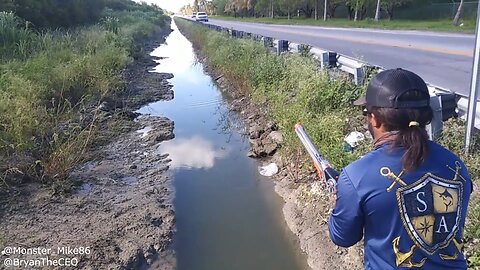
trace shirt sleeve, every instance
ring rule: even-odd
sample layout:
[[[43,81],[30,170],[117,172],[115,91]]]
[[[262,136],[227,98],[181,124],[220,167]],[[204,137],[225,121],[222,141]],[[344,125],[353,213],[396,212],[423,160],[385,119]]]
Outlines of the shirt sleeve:
[[[331,240],[338,246],[349,247],[353,245],[362,239],[364,226],[363,212],[361,206],[360,198],[357,191],[345,170],[343,170],[337,183],[336,189],[336,203],[332,213],[328,221],[329,232]]]

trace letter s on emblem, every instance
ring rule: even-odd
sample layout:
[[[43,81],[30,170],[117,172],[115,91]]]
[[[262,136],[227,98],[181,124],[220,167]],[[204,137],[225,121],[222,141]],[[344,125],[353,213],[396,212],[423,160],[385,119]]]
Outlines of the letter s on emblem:
[[[427,209],[427,205],[425,201],[420,198],[420,194],[422,194],[424,198],[425,196],[425,192],[418,192],[416,197],[418,202],[422,204],[423,205],[423,209],[420,209],[418,206],[417,209],[419,212],[425,212]]]

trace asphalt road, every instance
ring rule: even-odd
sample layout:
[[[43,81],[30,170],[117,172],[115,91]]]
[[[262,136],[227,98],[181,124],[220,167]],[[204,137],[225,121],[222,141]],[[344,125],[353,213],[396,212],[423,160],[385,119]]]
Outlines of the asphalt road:
[[[360,59],[374,65],[390,68],[401,67],[415,72],[430,83],[465,95],[469,93],[475,39],[474,35],[417,31],[379,30],[368,29],[336,28],[290,25],[275,25],[215,20],[210,19],[209,23],[238,30],[245,31],[275,38],[288,40],[292,42],[310,44],[310,45]]]

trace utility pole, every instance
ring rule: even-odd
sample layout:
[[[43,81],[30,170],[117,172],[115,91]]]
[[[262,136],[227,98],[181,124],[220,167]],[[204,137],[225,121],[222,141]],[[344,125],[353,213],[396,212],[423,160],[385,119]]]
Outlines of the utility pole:
[[[473,68],[471,80],[471,86],[468,105],[467,114],[467,119],[465,135],[465,153],[469,153],[472,141],[473,134],[475,127],[476,110],[478,89],[480,83],[479,79],[480,57],[480,39],[479,35],[480,13],[480,3],[477,9],[477,16],[476,33],[474,55],[473,64]]]
[[[380,1],[382,0],[378,0],[377,3],[375,17],[375,21],[378,22],[380,17]]]
[[[327,8],[328,0],[325,0],[324,3],[324,21],[328,20],[327,19]]]

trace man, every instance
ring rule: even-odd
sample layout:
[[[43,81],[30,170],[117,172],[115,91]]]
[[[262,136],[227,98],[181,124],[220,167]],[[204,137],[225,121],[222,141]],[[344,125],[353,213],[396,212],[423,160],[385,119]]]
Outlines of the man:
[[[467,269],[466,261],[462,252],[462,237],[470,194],[472,190],[472,183],[465,166],[459,158],[441,146],[429,140],[425,127],[433,120],[428,89],[425,83],[418,75],[404,69],[392,69],[377,74],[368,85],[366,96],[358,100],[353,104],[363,106],[368,123],[368,128],[374,139],[374,150],[363,157],[344,168],[338,180],[335,206],[328,223],[330,235],[333,243],[348,248],[364,238],[364,255],[365,269],[432,269],[436,270],[451,269]]]

